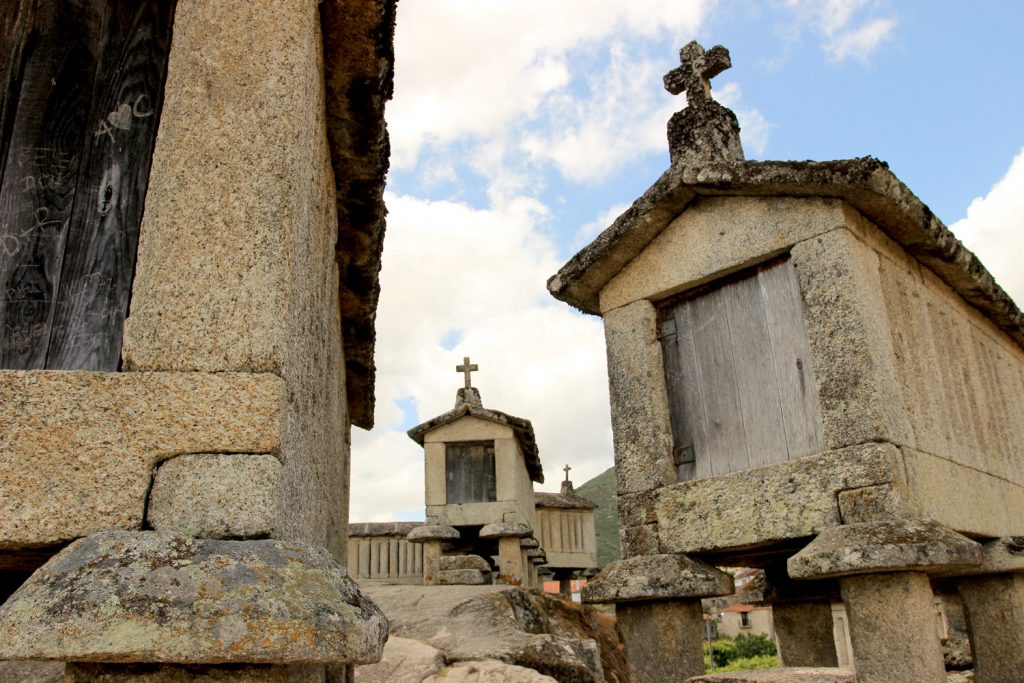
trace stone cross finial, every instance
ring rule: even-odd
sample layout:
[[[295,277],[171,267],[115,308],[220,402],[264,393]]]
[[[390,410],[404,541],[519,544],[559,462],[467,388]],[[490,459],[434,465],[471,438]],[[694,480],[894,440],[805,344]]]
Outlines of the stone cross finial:
[[[468,356],[464,358],[464,364],[456,366],[456,371],[464,374],[465,382],[465,389],[471,389],[471,373],[474,371],[478,371],[479,369],[477,364],[470,364],[470,359]]]
[[[667,73],[663,79],[666,90],[675,96],[685,91],[688,102],[691,106],[710,99],[710,79],[732,66],[728,50],[720,44],[707,51],[696,41],[691,41],[680,50],[680,66]]]
[[[569,481],[569,473],[572,468],[571,468],[567,463],[563,469],[565,473],[565,481]]]

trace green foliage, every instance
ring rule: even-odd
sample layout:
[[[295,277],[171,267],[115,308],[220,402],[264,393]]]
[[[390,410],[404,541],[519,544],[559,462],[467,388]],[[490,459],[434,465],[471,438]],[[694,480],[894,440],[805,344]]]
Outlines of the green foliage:
[[[601,474],[576,488],[576,493],[594,502],[599,506],[595,511],[595,527],[597,543],[597,557],[599,567],[605,567],[608,563],[620,559],[619,530],[616,493],[616,484],[614,468],[610,468]]]
[[[777,654],[777,649],[775,644],[766,634],[750,634],[742,633],[737,635],[735,640],[736,654],[736,658],[749,658],[767,656],[773,656]]]
[[[709,655],[708,642],[704,642],[703,647],[706,668],[711,671],[713,666],[714,672],[728,672],[779,667],[775,644],[766,635],[755,635],[741,634],[734,640],[727,637],[716,639],[713,644],[713,664]]]

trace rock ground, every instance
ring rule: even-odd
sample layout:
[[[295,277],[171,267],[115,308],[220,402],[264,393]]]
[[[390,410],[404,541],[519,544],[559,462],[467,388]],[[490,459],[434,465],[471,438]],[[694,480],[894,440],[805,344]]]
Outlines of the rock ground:
[[[380,607],[391,623],[390,636],[381,664],[356,668],[357,683],[418,683],[422,681],[520,681],[527,683],[555,680],[570,683],[627,681],[624,653],[614,627],[614,618],[602,611],[520,588],[505,586],[409,586],[365,585],[364,592]]]

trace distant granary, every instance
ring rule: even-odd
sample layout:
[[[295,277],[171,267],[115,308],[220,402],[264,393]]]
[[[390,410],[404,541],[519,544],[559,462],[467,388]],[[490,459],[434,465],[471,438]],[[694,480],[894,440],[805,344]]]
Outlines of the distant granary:
[[[593,514],[594,503],[574,494],[567,475],[560,494],[533,492],[533,482],[543,483],[543,473],[532,425],[528,420],[484,407],[479,390],[472,386],[471,373],[479,369],[468,357],[455,369],[464,375],[464,386],[457,391],[455,408],[409,430],[408,435],[424,448],[426,523],[402,522],[352,524],[349,544],[356,579],[432,585],[498,583],[541,588],[541,573],[563,580],[596,567],[596,541]]]
[[[883,163],[871,158],[829,162],[745,162],[735,115],[709,98],[708,79],[729,65],[727,50],[690,43],[682,49],[680,70],[666,76],[666,88],[686,92],[689,105],[669,122],[670,167],[642,197],[548,281],[552,295],[605,321],[623,560],[609,566],[584,589],[584,600],[615,603],[634,681],[679,680],[702,672],[699,598],[732,592],[732,580],[714,566],[762,567],[766,575],[760,602],[772,604],[782,659],[788,665],[836,667],[832,603],[841,600],[851,637],[853,663],[859,683],[945,682],[933,591],[963,603],[978,683],[1024,681],[1024,357],[1024,317],[980,263]]]

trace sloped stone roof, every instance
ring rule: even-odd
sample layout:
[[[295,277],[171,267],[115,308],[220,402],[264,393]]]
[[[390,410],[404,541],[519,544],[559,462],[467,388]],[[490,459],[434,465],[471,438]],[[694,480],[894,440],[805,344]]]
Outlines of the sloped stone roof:
[[[353,425],[369,429],[373,427],[375,370],[374,357],[376,313],[380,290],[379,281],[386,212],[383,199],[384,183],[389,164],[390,145],[384,117],[384,103],[392,97],[394,52],[393,45],[396,0],[324,0],[320,6],[324,53],[327,134],[335,180],[339,229],[335,255],[338,263],[341,320],[346,369],[346,386],[350,418]]]
[[[570,509],[593,509],[599,507],[596,503],[584,497],[575,494],[571,495],[560,493],[534,492],[535,506],[542,507]]]
[[[980,262],[927,207],[889,169],[887,164],[871,157],[825,162],[801,161],[745,161],[672,166],[608,228],[570,260],[547,282],[550,294],[586,313],[599,314],[598,296],[602,288],[654,239],[670,222],[703,196],[736,196],[830,197],[843,199],[868,218],[1020,344],[1024,346],[1024,314]]]
[[[470,403],[460,403],[454,409],[436,417],[408,430],[407,435],[419,444],[423,446],[425,434],[468,415],[500,424],[506,425],[512,428],[523,456],[531,480],[543,484],[544,476],[532,423],[528,420]]]

